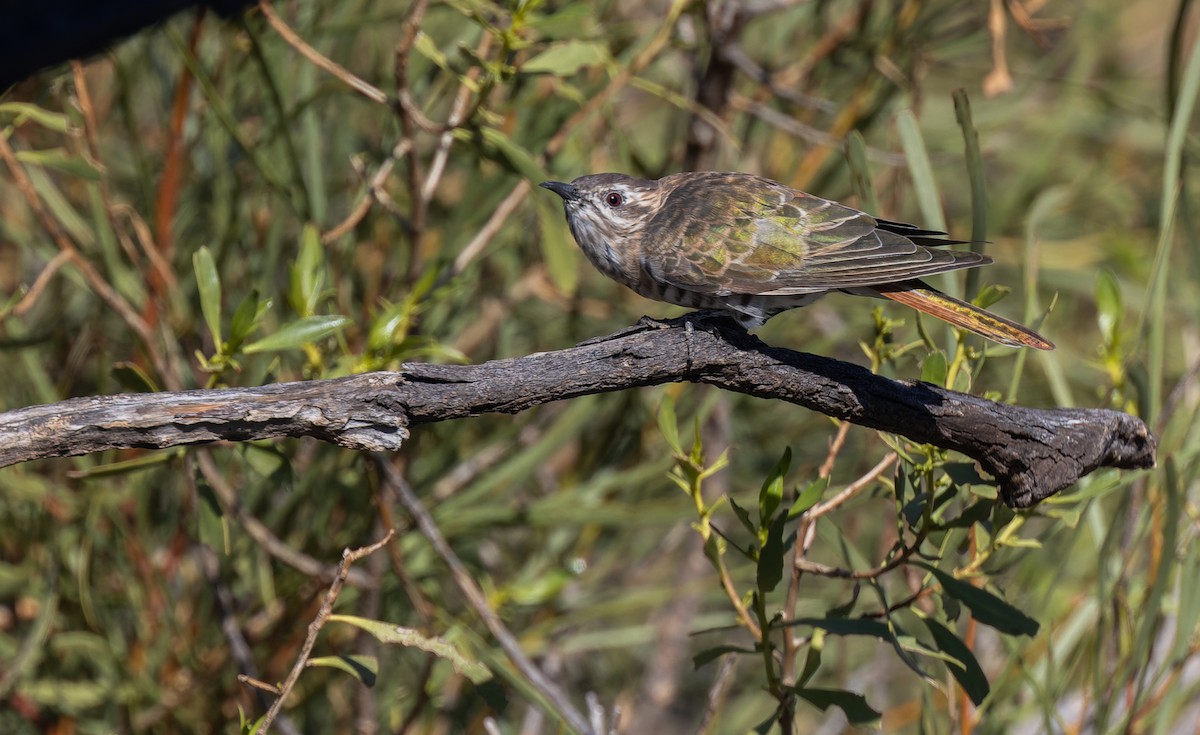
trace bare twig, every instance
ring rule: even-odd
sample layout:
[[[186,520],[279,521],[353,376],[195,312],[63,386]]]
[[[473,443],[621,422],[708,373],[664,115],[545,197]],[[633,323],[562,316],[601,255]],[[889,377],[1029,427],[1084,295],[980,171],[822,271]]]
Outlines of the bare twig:
[[[310,45],[294,31],[287,24],[274,10],[272,4],[267,0],[260,0],[258,7],[270,25],[284,40],[312,63],[332,75],[363,96],[377,103],[389,104],[388,96],[383,91],[363,80],[332,60],[322,54]]]
[[[280,687],[278,697],[265,715],[257,731],[257,735],[265,735],[278,715],[287,697],[290,693],[307,665],[318,636],[332,612],[332,608],[348,577],[351,565],[389,543],[396,533],[393,528],[382,539],[368,546],[357,549],[345,549],[336,574],[315,619],[309,624],[306,639],[288,676]]]
[[[435,522],[406,481],[386,457],[377,455],[376,463],[386,488],[413,518],[418,529],[449,569],[456,585],[518,671],[555,709],[554,713],[576,732],[597,735],[589,723],[556,683],[551,680],[526,656],[519,643],[489,604],[483,592],[442,535]]]

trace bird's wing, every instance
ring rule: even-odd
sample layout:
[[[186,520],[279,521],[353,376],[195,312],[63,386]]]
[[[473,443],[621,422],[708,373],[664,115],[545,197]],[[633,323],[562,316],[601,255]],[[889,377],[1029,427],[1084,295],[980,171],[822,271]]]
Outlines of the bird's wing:
[[[651,278],[691,291],[715,294],[795,295],[894,282],[989,263],[991,258],[975,253],[931,249],[920,244],[941,233],[873,218],[861,211],[798,191],[769,180],[742,174],[692,174],[682,177],[649,226],[642,254],[642,267]]]

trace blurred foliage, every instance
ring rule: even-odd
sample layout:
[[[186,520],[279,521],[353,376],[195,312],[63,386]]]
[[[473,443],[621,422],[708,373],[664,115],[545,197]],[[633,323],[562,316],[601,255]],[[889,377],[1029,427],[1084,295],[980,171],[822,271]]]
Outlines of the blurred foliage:
[[[645,302],[587,268],[569,238],[556,197],[528,184],[611,169],[652,177],[693,167],[751,171],[897,219],[945,227],[995,257],[998,265],[941,285],[1036,326],[1059,346],[1047,355],[991,347],[896,308],[838,296],[776,318],[760,332],[766,342],[868,363],[878,371],[1037,406],[1108,406],[1142,415],[1161,435],[1160,469],[1140,475],[1101,471],[1031,512],[1010,513],[974,469],[944,452],[777,404],[687,384],[587,397],[523,413],[420,427],[395,461],[508,630],[575,702],[620,709],[621,732],[654,732],[841,731],[848,719],[895,732],[1164,732],[1196,722],[1200,552],[1197,536],[1200,298],[1193,112],[1200,76],[1191,3],[921,0],[813,2],[361,2],[280,4],[291,39],[256,9],[237,22],[191,15],[130,40],[84,69],[47,72],[0,96],[0,134],[15,153],[0,174],[0,360],[5,408],[113,392],[243,385],[397,368],[406,360],[478,361],[564,347],[674,308]],[[7,732],[227,732],[261,717],[273,698],[236,677],[281,682],[295,661],[342,552],[401,530],[388,547],[356,563],[276,731],[559,732],[558,713],[505,658],[430,546],[382,487],[368,458],[308,440],[164,451],[128,451],[9,467],[0,482],[0,728]]]

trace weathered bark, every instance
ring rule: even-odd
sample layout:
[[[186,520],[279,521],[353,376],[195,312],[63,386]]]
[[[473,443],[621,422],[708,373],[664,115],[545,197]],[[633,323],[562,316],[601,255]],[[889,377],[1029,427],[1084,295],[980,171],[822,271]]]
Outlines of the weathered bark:
[[[893,381],[850,363],[766,346],[734,325],[720,321],[706,322],[706,329],[690,332],[680,320],[648,328],[636,328],[568,349],[467,366],[407,364],[399,372],[378,372],[337,379],[286,383],[257,387],[81,398],[0,413],[0,467],[35,459],[131,447],[158,448],[222,440],[237,441],[286,436],[311,436],[352,449],[399,450],[413,425],[495,412],[515,413],[549,401],[681,380],[711,384],[732,391],[790,402],[835,417],[960,452],[974,459],[996,479],[1007,505],[1026,508],[1070,485],[1099,467],[1135,469],[1154,466],[1156,439],[1139,418],[1106,409],[1034,409],[1004,404],[922,383]]]

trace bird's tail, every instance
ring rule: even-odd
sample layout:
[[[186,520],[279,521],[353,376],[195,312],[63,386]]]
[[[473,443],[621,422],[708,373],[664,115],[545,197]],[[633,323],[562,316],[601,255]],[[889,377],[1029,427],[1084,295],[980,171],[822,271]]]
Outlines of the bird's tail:
[[[871,290],[886,298],[895,301],[1001,344],[1016,347],[1030,347],[1042,350],[1053,350],[1055,345],[1029,328],[947,295],[916,279],[889,284],[870,286]]]

